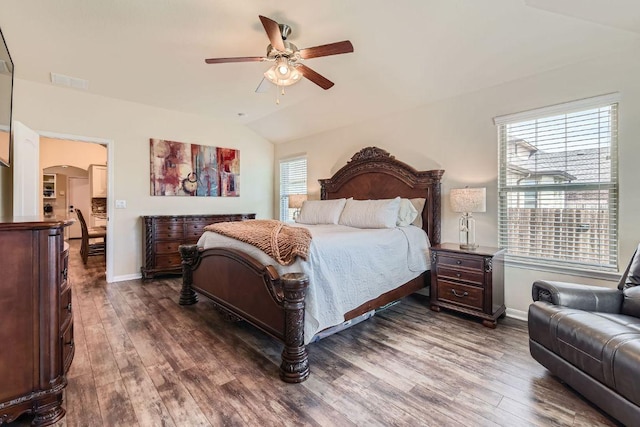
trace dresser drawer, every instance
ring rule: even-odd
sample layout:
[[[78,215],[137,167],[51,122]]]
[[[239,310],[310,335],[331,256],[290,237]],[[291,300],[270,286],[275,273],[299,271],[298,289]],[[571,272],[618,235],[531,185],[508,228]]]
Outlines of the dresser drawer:
[[[68,285],[68,276],[69,254],[69,245],[66,241],[63,244],[63,250],[61,254],[61,259],[60,278],[61,288],[65,289]]]
[[[181,224],[178,225],[174,224],[158,224],[155,229],[155,237],[158,239],[183,239],[183,225]]]
[[[70,323],[61,335],[61,345],[62,353],[63,369],[66,374],[72,362],[75,351],[75,347],[73,329],[73,323]]]
[[[438,264],[440,265],[460,267],[469,269],[473,269],[483,271],[483,259],[475,256],[471,257],[460,256],[445,254],[438,254]]]
[[[162,241],[164,242],[159,242],[155,244],[155,252],[158,254],[178,254],[178,249],[181,243],[180,241]]]
[[[181,257],[179,253],[174,254],[160,255],[156,255],[156,268],[161,269],[166,268],[177,267],[181,267]]]
[[[185,240],[187,244],[192,243],[196,243],[197,241],[204,232],[204,227],[213,223],[217,221],[204,221],[189,221],[185,223]]]
[[[438,263],[437,272],[438,280],[444,278],[463,281],[480,287],[484,286],[484,272],[475,270],[468,270],[456,269],[442,266]]]
[[[437,296],[438,300],[452,303],[458,305],[467,307],[479,310],[483,310],[484,290],[481,288],[453,282],[446,280],[438,280],[437,287]]]
[[[181,259],[178,252],[180,244],[196,244],[203,233],[206,226],[213,223],[255,218],[255,214],[193,214],[195,215],[143,216],[143,238],[144,256],[141,271],[144,279],[149,279],[158,274],[174,274],[180,272],[181,264]]]
[[[60,326],[63,330],[72,319],[72,295],[71,288],[67,287],[60,295],[60,303],[59,310]]]
[[[195,217],[188,217],[184,219],[185,224],[189,225],[190,224],[203,224],[207,225],[216,222],[224,221],[226,219],[224,218],[215,218],[203,216],[199,216]]]

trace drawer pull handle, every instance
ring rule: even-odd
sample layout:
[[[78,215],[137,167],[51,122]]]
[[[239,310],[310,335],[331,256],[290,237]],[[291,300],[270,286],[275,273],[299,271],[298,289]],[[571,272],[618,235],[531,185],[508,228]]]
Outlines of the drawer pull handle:
[[[452,289],[451,291],[454,296],[461,298],[468,296],[468,292],[466,292],[466,291],[461,294],[458,294],[455,289]]]
[[[70,313],[72,312],[72,303],[68,303],[68,306],[67,304],[66,308],[69,314]]]
[[[74,341],[73,339],[69,342],[65,344],[69,345],[72,349],[74,346]]]
[[[456,263],[457,265],[461,265],[462,263],[462,261],[461,260],[457,260]]]

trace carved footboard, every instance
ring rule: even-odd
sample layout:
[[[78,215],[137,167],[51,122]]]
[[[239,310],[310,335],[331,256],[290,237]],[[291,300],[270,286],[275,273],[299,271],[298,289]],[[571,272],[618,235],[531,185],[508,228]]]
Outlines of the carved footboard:
[[[284,382],[295,383],[304,381],[309,375],[308,355],[304,343],[304,300],[308,282],[306,275],[299,273],[289,273],[280,277],[273,266],[265,266],[246,254],[232,249],[217,248],[203,249],[193,245],[181,245],[179,249],[182,259],[183,281],[179,304],[190,305],[198,301],[196,291],[211,299],[216,307],[230,320],[244,320],[263,330],[284,343],[280,368],[280,376]]]

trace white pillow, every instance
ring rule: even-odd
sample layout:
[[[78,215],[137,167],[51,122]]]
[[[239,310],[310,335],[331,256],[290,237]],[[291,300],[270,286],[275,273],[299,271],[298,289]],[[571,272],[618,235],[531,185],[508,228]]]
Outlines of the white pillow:
[[[339,224],[359,228],[395,228],[400,205],[400,197],[393,199],[369,200],[358,200],[348,199],[340,216]]]
[[[346,202],[345,198],[329,200],[311,200],[304,201],[299,214],[296,219],[297,223],[313,225],[318,224],[337,224]]]
[[[410,201],[416,209],[418,212],[418,214],[414,220],[413,219],[412,225],[414,225],[420,228],[424,227],[423,226],[422,215],[424,208],[424,207],[426,200],[425,198],[411,198]]]
[[[418,211],[409,199],[405,199],[401,199],[396,225],[402,227],[406,226],[411,225],[418,215]]]

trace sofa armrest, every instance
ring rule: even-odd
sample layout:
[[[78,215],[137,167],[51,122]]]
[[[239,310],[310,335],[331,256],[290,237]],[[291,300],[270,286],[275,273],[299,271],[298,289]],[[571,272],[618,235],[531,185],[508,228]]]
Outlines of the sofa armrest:
[[[552,304],[581,310],[590,311],[612,313],[619,313],[622,305],[623,295],[619,289],[561,282],[545,281],[535,281],[532,287],[532,296],[534,301],[545,301]]]

